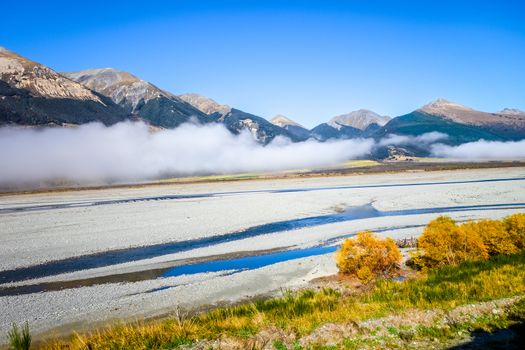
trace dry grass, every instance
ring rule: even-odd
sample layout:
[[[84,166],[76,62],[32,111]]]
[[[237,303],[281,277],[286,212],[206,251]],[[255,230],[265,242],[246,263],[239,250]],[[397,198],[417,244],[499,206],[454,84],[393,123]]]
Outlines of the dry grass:
[[[343,163],[339,165],[339,167],[346,168],[369,167],[371,167],[376,166],[380,164],[380,162],[373,160],[352,160]]]

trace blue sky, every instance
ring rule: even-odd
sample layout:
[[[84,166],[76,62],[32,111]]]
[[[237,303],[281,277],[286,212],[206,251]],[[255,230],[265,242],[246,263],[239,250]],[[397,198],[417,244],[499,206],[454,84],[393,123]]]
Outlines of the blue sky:
[[[99,67],[112,67],[128,71],[173,93],[197,92],[238,108],[268,118],[280,112],[311,128],[333,116],[361,108],[367,108],[393,116],[404,114],[438,97],[443,97],[481,110],[494,111],[507,107],[525,108],[525,1],[272,1],[156,1],[94,1],[85,2],[37,1],[11,2],[2,6],[0,45],[8,48],[59,71],[70,71]]]

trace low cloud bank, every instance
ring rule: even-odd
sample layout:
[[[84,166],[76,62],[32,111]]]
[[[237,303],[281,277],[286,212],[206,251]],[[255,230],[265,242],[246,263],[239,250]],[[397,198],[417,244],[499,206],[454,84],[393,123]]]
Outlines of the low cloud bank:
[[[270,144],[263,146],[255,141],[249,132],[233,135],[221,124],[198,125],[189,123],[172,130],[153,132],[142,122],[126,122],[107,127],[97,123],[83,125],[75,128],[45,128],[41,129],[17,127],[0,128],[0,185],[22,184],[61,179],[83,183],[129,181],[153,179],[165,176],[177,176],[201,174],[223,174],[227,173],[273,171],[333,166],[346,160],[369,156],[380,147],[409,145],[428,150],[433,156],[468,160],[525,158],[525,141],[513,142],[491,142],[482,140],[455,146],[449,146],[438,142],[448,139],[446,134],[434,132],[416,136],[389,135],[381,140],[365,139],[336,140],[324,142],[310,140],[294,144],[285,137],[277,137]]]
[[[443,144],[435,144],[431,145],[431,155],[438,157],[471,160],[495,160],[518,159],[525,159],[525,140],[504,142],[479,140],[474,142],[465,143],[457,146],[451,146]]]
[[[182,175],[280,170],[329,166],[350,159],[364,156],[370,153],[375,143],[371,140],[343,140],[321,143],[313,140],[300,143],[292,143],[288,139],[279,137],[265,147],[258,144],[248,132],[234,135],[220,125],[205,125],[185,124],[173,130],[167,130],[151,133],[145,124],[126,122],[107,127],[100,124],[88,124],[73,128],[47,128],[39,130],[30,128],[0,128],[0,183],[15,183],[65,179],[81,182],[112,181],[124,181],[150,179],[168,175]]]
[[[413,136],[390,134],[385,137],[378,142],[378,146],[382,146],[395,145],[393,146],[402,145],[410,145],[427,146],[438,141],[442,141],[447,139],[449,135],[439,132],[430,132],[417,136]]]

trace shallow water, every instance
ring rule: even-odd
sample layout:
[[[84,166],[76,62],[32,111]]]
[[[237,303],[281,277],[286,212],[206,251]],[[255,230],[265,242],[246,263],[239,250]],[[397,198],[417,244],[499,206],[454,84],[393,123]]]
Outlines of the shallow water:
[[[17,269],[0,271],[0,284],[50,276],[58,274],[114,265],[122,263],[151,258],[218,244],[257,236],[271,233],[286,232],[296,229],[333,223],[378,217],[412,215],[466,211],[501,210],[525,208],[525,203],[501,203],[499,204],[423,208],[392,211],[380,211],[374,208],[372,204],[349,208],[345,212],[282,221],[251,227],[244,230],[227,234],[199,239],[175,242],[118,250],[54,261],[42,264]]]
[[[28,294],[89,286],[100,284],[134,282],[153,279],[214,272],[227,271],[231,274],[246,270],[258,268],[285,261],[335,252],[337,248],[336,244],[343,239],[355,236],[355,232],[331,238],[317,245],[307,248],[285,248],[270,252],[255,251],[246,253],[247,256],[235,257],[226,257],[217,259],[217,256],[201,258],[209,261],[193,263],[178,263],[181,261],[174,261],[172,267],[156,267],[146,270],[74,280],[52,282],[5,288],[0,288],[0,296]],[[375,230],[376,233],[393,230],[421,227],[425,225],[409,225],[407,226],[389,227]],[[172,287],[162,287],[151,291],[163,290]]]
[[[159,245],[135,248],[73,258],[19,269],[0,272],[0,281],[4,283],[55,275],[64,272],[78,271],[101,266],[108,266],[119,263],[164,255],[179,251],[195,249],[195,248],[269,233],[282,232],[288,232],[294,229],[331,223],[377,217],[412,215],[466,211],[489,210],[501,210],[525,208],[525,203],[498,204],[425,208],[392,211],[379,211],[370,204],[363,206],[349,208],[344,212],[272,223],[254,227],[235,233],[196,240],[170,243]],[[336,250],[335,244],[342,239],[355,235],[351,233],[332,238],[313,247],[287,250],[268,253],[253,252],[254,255],[194,263],[184,263],[177,266],[153,268],[149,270],[70,281],[46,283],[9,288],[0,288],[0,296],[25,294],[109,283],[131,282],[184,275],[225,271],[239,272],[244,270],[255,269],[285,261],[330,253]],[[419,226],[419,225],[398,227],[391,227],[375,230],[378,232]],[[151,292],[161,290],[172,287],[164,287]]]

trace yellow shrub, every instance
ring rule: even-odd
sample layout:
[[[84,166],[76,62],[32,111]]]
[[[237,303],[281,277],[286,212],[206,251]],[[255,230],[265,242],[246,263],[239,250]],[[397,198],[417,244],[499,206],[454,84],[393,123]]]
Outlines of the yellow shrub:
[[[488,255],[505,254],[513,254],[518,252],[518,248],[516,247],[514,238],[506,229],[504,224],[500,221],[494,220],[483,220],[475,222],[468,222],[459,226],[466,236],[472,236],[479,235],[487,248]]]
[[[401,259],[401,254],[395,243],[392,239],[388,238],[383,239],[376,237],[372,232],[359,232],[355,238],[348,239],[342,244],[341,249],[336,252],[336,261],[341,273],[356,275],[360,280],[367,282],[378,276],[392,276],[397,273]]]
[[[427,225],[418,241],[418,247],[423,249],[423,259],[419,259],[424,263],[425,267],[431,267],[445,265],[455,265],[466,260],[480,260],[488,258],[488,254],[487,249],[478,232],[472,232],[466,235],[466,232],[456,225],[455,221],[449,217],[441,216],[431,222]]]
[[[507,231],[514,241],[517,248],[521,250],[525,250],[525,213],[518,213],[509,216],[504,219],[503,222]]]

